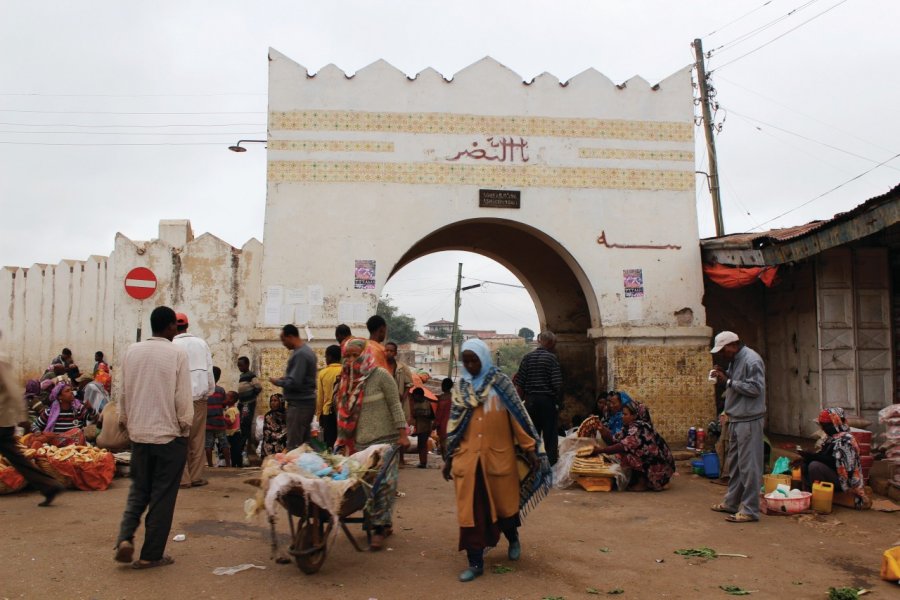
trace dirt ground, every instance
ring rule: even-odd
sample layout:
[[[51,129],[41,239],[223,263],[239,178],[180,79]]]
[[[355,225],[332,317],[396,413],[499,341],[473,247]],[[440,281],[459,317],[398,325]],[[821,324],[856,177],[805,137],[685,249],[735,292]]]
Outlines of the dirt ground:
[[[719,500],[724,489],[696,476],[680,473],[669,490],[661,493],[587,493],[578,489],[555,491],[526,518],[521,534],[524,554],[518,564],[506,560],[505,542],[487,556],[485,575],[471,583],[460,584],[455,577],[465,566],[464,555],[456,551],[457,531],[452,484],[442,481],[437,458],[431,468],[401,470],[400,489],[406,494],[395,504],[395,533],[382,553],[357,553],[342,535],[333,542],[321,572],[306,576],[294,564],[278,565],[270,557],[270,534],[264,516],[246,522],[241,505],[255,490],[241,482],[257,473],[253,470],[209,469],[210,486],[180,491],[172,534],[185,533],[186,542],[170,542],[167,551],[177,560],[173,566],[138,572],[113,562],[112,550],[129,482],[117,479],[106,492],[68,492],[52,508],[37,508],[38,495],[30,491],[0,498],[0,598],[248,598],[395,599],[399,598],[578,599],[623,589],[623,598],[729,598],[718,586],[733,585],[753,592],[751,598],[825,598],[830,585],[873,588],[872,598],[900,598],[898,586],[878,580],[881,553],[900,539],[900,513],[858,512],[838,507],[830,516],[764,517],[758,524],[730,524],[708,507]],[[673,553],[678,549],[705,546],[751,558],[686,559]],[[245,563],[265,566],[229,576],[215,576],[214,568]],[[493,573],[496,565],[512,566],[513,572]],[[286,519],[279,519],[279,531],[287,533]],[[358,525],[353,530],[364,540]]]

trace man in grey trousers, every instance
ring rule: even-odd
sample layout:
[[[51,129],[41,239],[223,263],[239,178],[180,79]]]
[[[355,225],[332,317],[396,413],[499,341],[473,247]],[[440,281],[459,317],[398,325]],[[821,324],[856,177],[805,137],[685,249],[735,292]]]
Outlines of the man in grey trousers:
[[[721,353],[722,357],[730,361],[728,369],[715,365],[713,373],[718,381],[726,385],[724,414],[730,430],[729,451],[731,458],[728,489],[723,502],[711,507],[715,511],[728,513],[727,521],[741,523],[754,522],[760,520],[759,491],[762,483],[764,450],[763,431],[766,411],[765,392],[765,366],[759,354],[744,345],[735,332],[723,331],[716,336],[712,353]]]
[[[280,338],[284,346],[293,351],[288,361],[284,376],[280,378],[269,378],[270,383],[283,388],[283,397],[287,407],[287,432],[286,449],[290,450],[310,441],[311,423],[316,407],[316,390],[317,358],[310,346],[300,338],[299,331],[295,325],[287,324],[282,329]]]

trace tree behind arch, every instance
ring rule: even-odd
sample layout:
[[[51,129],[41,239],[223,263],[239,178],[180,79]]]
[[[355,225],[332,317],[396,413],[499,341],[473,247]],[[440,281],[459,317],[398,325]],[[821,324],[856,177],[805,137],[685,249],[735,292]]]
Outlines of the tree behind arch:
[[[531,343],[535,336],[535,332],[529,328],[523,326],[518,332],[518,336],[524,338],[526,342]]]
[[[418,339],[419,335],[415,328],[415,319],[409,315],[401,314],[398,308],[392,304],[390,296],[379,299],[376,314],[383,317],[387,323],[388,335],[388,340],[396,342],[398,344],[412,342]]]

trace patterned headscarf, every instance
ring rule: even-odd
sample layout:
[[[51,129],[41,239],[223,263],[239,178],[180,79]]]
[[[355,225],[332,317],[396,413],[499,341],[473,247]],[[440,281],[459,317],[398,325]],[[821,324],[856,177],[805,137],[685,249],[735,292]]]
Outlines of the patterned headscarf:
[[[49,397],[51,404],[49,411],[46,425],[44,429],[44,433],[52,433],[61,411],[61,407],[59,401],[59,396],[65,389],[73,387],[68,382],[59,382],[52,390]],[[72,403],[72,411],[79,412],[82,408],[82,403],[75,397]]]
[[[645,405],[642,403],[634,401],[629,398],[628,404],[623,404],[623,408],[626,405],[634,415],[636,421],[649,422],[649,412]]]
[[[104,372],[101,368],[95,375],[93,381],[103,386],[107,392],[110,392],[111,386],[111,377],[108,371]]]
[[[823,410],[818,417],[818,422],[821,424],[833,424],[838,433],[850,432],[850,428],[846,423],[846,419],[844,409],[835,407],[837,408],[828,408]]]
[[[337,399],[337,419],[338,433],[336,445],[346,447],[351,455],[355,452],[355,434],[365,394],[365,383],[369,376],[377,367],[375,355],[368,349],[368,340],[360,338],[350,338],[342,343],[342,354],[344,358],[339,389]],[[358,357],[352,359],[347,356],[349,348],[359,348],[361,352]]]
[[[28,398],[36,396],[40,394],[41,390],[41,383],[37,380],[31,379],[26,382],[25,389],[25,397]]]

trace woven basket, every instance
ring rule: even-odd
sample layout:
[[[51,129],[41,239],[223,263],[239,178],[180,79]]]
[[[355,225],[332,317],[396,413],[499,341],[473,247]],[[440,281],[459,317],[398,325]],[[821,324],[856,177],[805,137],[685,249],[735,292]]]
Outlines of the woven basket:
[[[20,485],[15,486],[11,486],[0,480],[0,495],[4,495],[14,493],[24,488],[28,483],[23,479]]]
[[[71,478],[58,471],[46,457],[37,455],[34,458],[35,463],[39,468],[66,488],[71,488],[73,485]]]

